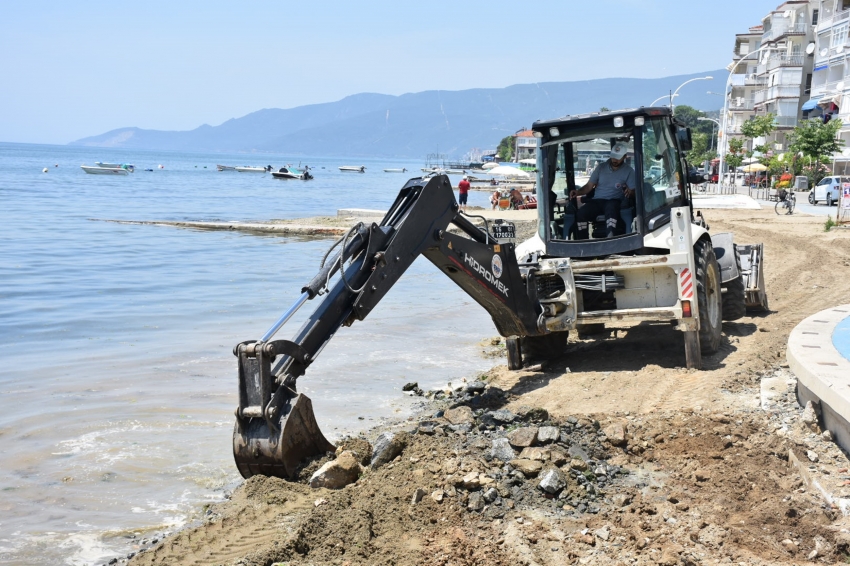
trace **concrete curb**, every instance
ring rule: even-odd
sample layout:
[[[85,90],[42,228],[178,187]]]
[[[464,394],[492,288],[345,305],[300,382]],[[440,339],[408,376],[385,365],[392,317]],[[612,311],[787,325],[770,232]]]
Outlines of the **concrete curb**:
[[[833,342],[833,335],[836,328],[842,321],[850,316],[850,303],[841,306],[827,309],[809,317],[798,324],[790,334],[787,349],[787,358],[790,368],[797,377],[797,396],[801,404],[811,401],[820,405],[822,421],[826,428],[831,431],[838,444],[846,451],[850,451],[850,361],[840,353]]]

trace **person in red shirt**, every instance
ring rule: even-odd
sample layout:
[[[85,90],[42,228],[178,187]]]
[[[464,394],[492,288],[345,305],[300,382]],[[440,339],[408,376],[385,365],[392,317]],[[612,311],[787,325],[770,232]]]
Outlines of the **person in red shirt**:
[[[460,210],[464,212],[466,211],[466,209],[468,198],[468,193],[470,188],[470,184],[468,180],[467,181],[467,176],[463,176],[463,177],[458,186],[459,196],[459,200]]]

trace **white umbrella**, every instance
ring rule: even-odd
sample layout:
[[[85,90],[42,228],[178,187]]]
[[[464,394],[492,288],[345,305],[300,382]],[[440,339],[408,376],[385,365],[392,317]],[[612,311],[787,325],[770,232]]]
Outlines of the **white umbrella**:
[[[498,166],[487,171],[493,175],[501,175],[507,177],[524,178],[528,178],[530,175],[526,172],[519,169],[515,167],[507,166]]]
[[[487,162],[489,163],[484,163],[481,168],[485,170],[492,169],[498,167],[498,164],[494,162]]]
[[[527,159],[522,159],[518,162],[521,164],[530,165],[536,165],[537,163],[536,159],[534,158],[529,158]]]

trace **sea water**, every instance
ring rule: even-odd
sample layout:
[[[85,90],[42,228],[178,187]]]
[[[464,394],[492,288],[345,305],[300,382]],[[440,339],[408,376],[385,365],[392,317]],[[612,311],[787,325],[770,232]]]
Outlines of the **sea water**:
[[[418,175],[416,161],[313,158],[308,159],[266,154],[190,154],[11,144],[0,144],[0,511],[0,564],[99,564],[132,551],[139,538],[177,528],[200,518],[205,504],[219,501],[241,480],[233,462],[231,444],[237,384],[234,344],[259,337],[299,297],[301,287],[312,278],[332,240],[266,236],[111,222],[107,220],[258,220],[333,215],[341,208],[387,209],[408,177]],[[480,340],[497,334],[488,315],[422,257],[411,268],[365,321],[341,329],[297,385],[312,398],[320,425],[331,440],[410,413],[411,401],[400,388],[413,380],[426,390],[474,375],[495,363],[481,355]],[[216,171],[215,164],[279,166],[309,164],[316,178],[310,181],[276,180],[271,175]],[[79,166],[97,161],[134,163],[136,172],[126,176],[88,175]],[[315,306],[309,302],[277,336],[290,337]],[[471,192],[470,205],[487,205],[488,192]],[[339,165],[366,165],[366,174],[339,172]],[[408,174],[383,173],[384,167],[407,167]]]

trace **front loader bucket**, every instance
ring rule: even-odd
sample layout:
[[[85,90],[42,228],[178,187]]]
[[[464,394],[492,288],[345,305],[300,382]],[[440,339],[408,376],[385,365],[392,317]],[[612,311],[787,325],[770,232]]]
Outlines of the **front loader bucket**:
[[[303,394],[297,394],[282,405],[278,431],[271,429],[265,419],[257,417],[251,418],[237,418],[233,436],[233,447],[235,462],[242,476],[246,478],[259,474],[289,479],[294,478],[299,465],[308,458],[335,451],[335,446],[324,437],[317,423],[313,410],[311,400]]]
[[[745,304],[748,309],[769,310],[767,294],[766,293],[764,271],[764,255],[763,244],[746,244],[737,246],[740,255],[742,275],[745,287]]]

